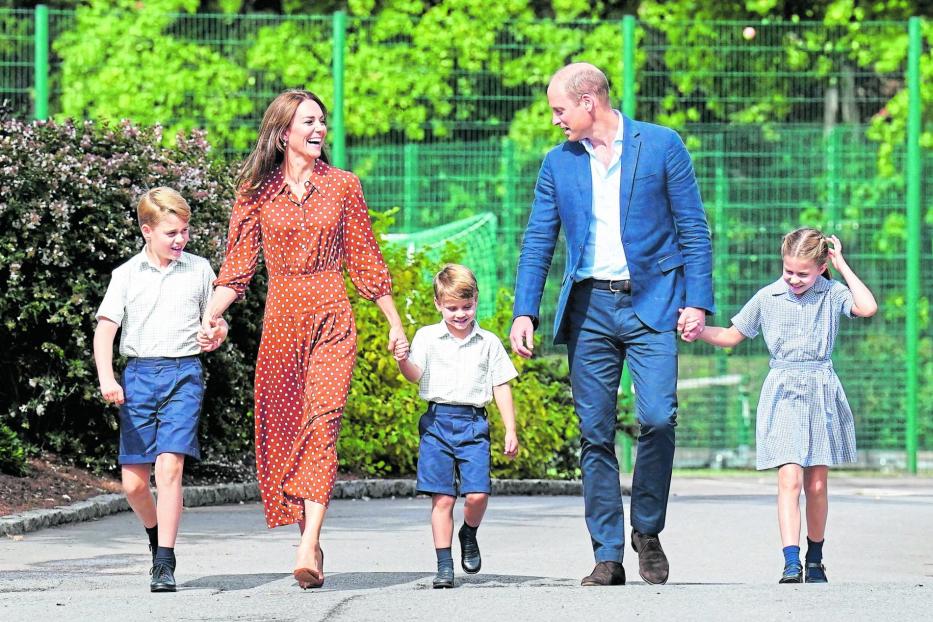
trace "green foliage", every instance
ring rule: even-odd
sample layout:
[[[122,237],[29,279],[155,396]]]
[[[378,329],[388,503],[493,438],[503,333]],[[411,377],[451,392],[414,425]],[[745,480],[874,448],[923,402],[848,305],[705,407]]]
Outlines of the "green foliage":
[[[54,50],[62,59],[60,80],[62,87],[59,118],[74,117],[116,121],[127,117],[140,124],[161,123],[167,127],[170,139],[180,130],[206,129],[214,143],[243,151],[253,138],[255,129],[235,122],[253,111],[252,101],[242,94],[248,83],[248,73],[237,61],[203,45],[178,38],[172,31],[176,11],[194,12],[199,0],[152,0],[142,3],[131,0],[93,0],[90,4],[76,9],[74,26],[54,40]]]
[[[26,451],[22,442],[13,430],[12,430],[4,423],[0,421],[0,473],[3,473],[20,477],[28,475],[29,471],[26,456]]]
[[[0,359],[0,420],[22,433],[24,442],[71,456],[90,466],[113,466],[116,449],[116,410],[101,402],[93,360],[91,338],[96,322],[94,317],[108,283],[111,270],[141,249],[141,238],[135,218],[135,200],[145,189],[163,184],[179,189],[193,207],[191,252],[208,257],[216,267],[223,251],[223,235],[232,198],[228,170],[212,161],[202,134],[178,137],[172,149],[162,149],[160,128],[141,129],[125,123],[119,126],[45,123],[27,124],[7,119],[0,124],[0,306],[0,341],[6,345]],[[207,392],[202,419],[202,444],[207,458],[217,454],[240,455],[248,452],[252,435],[246,414],[251,407],[251,379],[261,298],[241,306],[234,318],[231,339],[215,353],[205,357]]]

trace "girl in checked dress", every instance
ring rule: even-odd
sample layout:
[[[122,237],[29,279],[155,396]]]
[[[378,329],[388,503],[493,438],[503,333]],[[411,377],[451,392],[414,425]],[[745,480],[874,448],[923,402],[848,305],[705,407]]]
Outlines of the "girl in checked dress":
[[[762,332],[771,356],[769,373],[762,387],[757,412],[757,469],[778,468],[778,514],[785,564],[780,583],[798,583],[805,582],[827,583],[822,553],[828,505],[826,484],[829,466],[857,461],[853,416],[842,387],[832,367],[831,357],[841,317],[871,317],[878,309],[873,295],[843,259],[842,245],[835,236],[827,238],[818,229],[801,228],[784,236],[782,247],[783,275],[779,280],[759,290],[733,319],[730,328],[706,326],[698,338],[715,346],[731,347]],[[800,511],[799,498],[801,488],[806,492],[807,536],[808,548],[803,568],[799,558]],[[829,279],[828,262],[841,274],[847,285]]]

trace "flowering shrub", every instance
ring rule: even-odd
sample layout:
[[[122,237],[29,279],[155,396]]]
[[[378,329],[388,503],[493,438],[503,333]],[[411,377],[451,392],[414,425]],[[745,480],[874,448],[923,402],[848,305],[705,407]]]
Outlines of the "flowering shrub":
[[[208,257],[216,268],[223,252],[223,236],[232,195],[229,171],[215,162],[202,135],[179,136],[176,146],[163,150],[159,127],[141,129],[128,124],[117,126],[63,123],[26,123],[0,120],[0,327],[0,420],[30,445],[46,447],[77,458],[87,466],[111,466],[115,463],[117,411],[100,400],[91,344],[96,312],[108,284],[111,270],[141,249],[142,240],[135,217],[136,198],[148,188],[164,184],[178,189],[193,209],[191,252]],[[202,444],[207,455],[247,452],[253,431],[247,415],[251,407],[251,369],[261,296],[240,307],[236,329],[229,343],[205,359],[208,388],[202,420]]]

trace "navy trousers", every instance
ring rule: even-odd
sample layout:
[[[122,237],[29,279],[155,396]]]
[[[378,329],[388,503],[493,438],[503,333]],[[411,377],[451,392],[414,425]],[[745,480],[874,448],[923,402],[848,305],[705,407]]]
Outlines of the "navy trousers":
[[[633,312],[630,294],[592,288],[587,280],[574,285],[568,306],[570,327],[568,345],[572,392],[581,432],[581,456],[586,522],[591,538],[596,561],[622,561],[624,546],[623,508],[615,443],[618,391],[623,363],[627,361],[635,388],[636,415],[640,426],[631,497],[631,525],[640,533],[657,534],[664,528],[675,446],[677,363],[676,331],[657,332],[644,325]]]

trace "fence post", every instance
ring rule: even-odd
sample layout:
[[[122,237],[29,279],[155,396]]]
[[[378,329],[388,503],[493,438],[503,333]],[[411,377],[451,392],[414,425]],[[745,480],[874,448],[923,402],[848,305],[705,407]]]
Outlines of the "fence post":
[[[414,232],[414,221],[418,204],[418,153],[418,143],[408,142],[403,146],[403,206],[402,210],[403,232],[408,233]]]
[[[503,203],[502,215],[499,221],[505,223],[502,228],[505,231],[512,231],[519,219],[518,214],[518,203],[516,195],[515,186],[518,175],[516,164],[515,149],[514,141],[506,137],[502,143],[502,157]],[[499,257],[518,257],[519,249],[515,247],[513,235],[504,235],[502,239],[496,241],[501,245],[509,245],[499,253]],[[500,283],[514,277],[509,271],[509,267],[497,265],[495,271]]]
[[[333,48],[332,67],[334,90],[334,98],[330,121],[333,134],[331,142],[333,149],[333,163],[337,168],[346,168],[344,105],[344,65],[346,30],[346,12],[337,10],[332,16]]]
[[[839,213],[840,197],[839,186],[840,188],[839,178],[841,174],[841,133],[838,126],[833,126],[825,140],[827,155],[826,167],[827,171],[827,196],[828,218],[826,230],[842,235],[838,229],[840,222]]]
[[[623,95],[622,110],[625,115],[632,117],[636,114],[635,75],[635,15],[624,15],[622,24],[623,46]]]
[[[623,64],[623,92],[622,109],[624,114],[630,117],[634,116],[636,110],[634,61],[635,53],[635,17],[631,15],[624,15],[622,22]],[[621,467],[623,472],[633,472],[633,440],[628,433],[624,432],[620,435],[621,443],[622,463]],[[631,391],[632,383],[628,364],[625,363],[622,374],[620,392],[626,395]]]
[[[719,300],[730,299],[728,287],[729,281],[727,274],[727,261],[729,245],[727,219],[727,210],[729,189],[725,160],[725,135],[721,131],[714,136],[714,202],[713,206],[714,222],[713,229],[714,290]],[[723,428],[722,446],[729,442],[726,432],[729,428],[726,418],[729,388],[721,385],[714,390],[716,412],[723,414]],[[723,348],[715,348],[716,375],[723,376],[728,373],[728,356]],[[715,447],[716,439],[711,437],[711,446]],[[741,426],[741,420],[737,427]]]
[[[906,209],[907,222],[906,313],[905,337],[906,341],[905,355],[906,391],[906,436],[905,441],[907,468],[910,473],[917,473],[918,428],[918,388],[919,359],[918,355],[921,246],[921,184],[922,166],[920,145],[921,127],[921,93],[920,60],[922,52],[921,18],[914,16],[909,19],[908,26],[909,41],[907,71],[907,83],[908,91]]]
[[[49,99],[48,84],[48,75],[49,67],[48,63],[49,41],[49,11],[47,5],[40,4],[35,7],[34,20],[34,120],[46,120],[48,116],[48,103]]]

